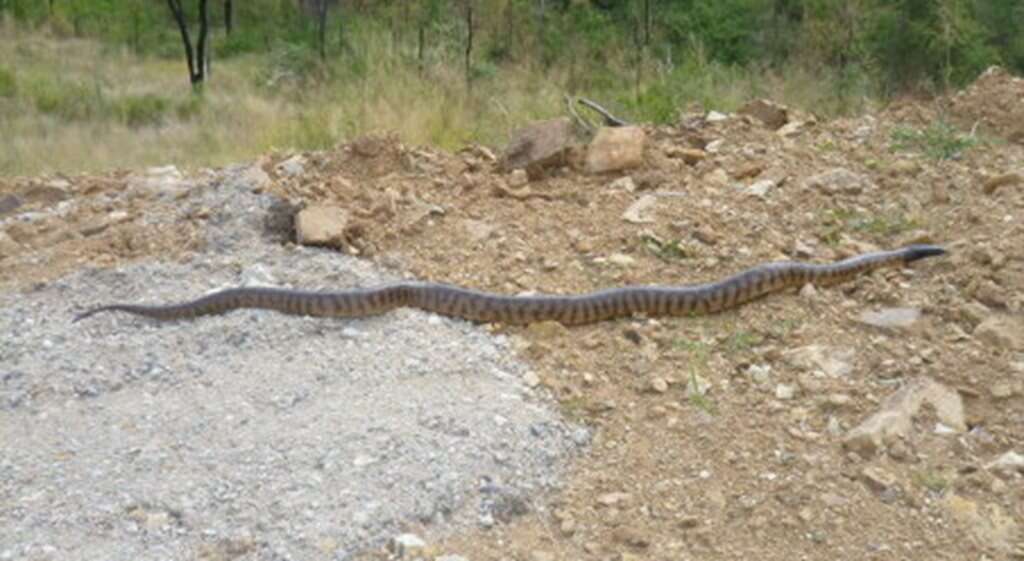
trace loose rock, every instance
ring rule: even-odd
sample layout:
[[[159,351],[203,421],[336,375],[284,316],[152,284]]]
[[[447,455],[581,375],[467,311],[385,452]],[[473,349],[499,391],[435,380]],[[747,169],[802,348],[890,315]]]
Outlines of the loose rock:
[[[562,165],[573,143],[572,128],[572,123],[566,116],[558,119],[533,123],[514,132],[511,141],[502,156],[502,165],[503,170],[523,169],[529,167],[536,167],[543,168]]]
[[[872,187],[870,181],[865,177],[844,168],[836,168],[808,178],[805,183],[805,188],[814,189],[830,195],[841,194],[859,194]]]
[[[853,349],[819,345],[811,345],[783,352],[783,356],[793,365],[807,370],[820,370],[829,376],[836,377],[846,376],[852,372],[853,368],[851,362],[855,355]]]
[[[974,331],[974,336],[985,343],[995,347],[1018,351],[1024,351],[1024,320],[1015,317],[1004,315],[996,315],[990,317],[981,323]]]
[[[638,167],[643,163],[643,154],[645,143],[645,134],[642,128],[631,126],[626,127],[602,127],[588,146],[584,166],[585,171],[589,173],[603,173]]]
[[[644,195],[630,206],[623,214],[622,217],[626,222],[634,224],[645,224],[652,223],[655,221],[649,215],[657,202],[657,198],[652,195]]]
[[[764,123],[766,127],[772,130],[777,130],[788,122],[788,109],[783,106],[766,99],[756,99],[748,103],[738,110],[739,114],[749,115],[758,119]]]
[[[883,329],[895,330],[908,328],[915,324],[919,319],[922,311],[918,308],[906,307],[898,307],[896,308],[887,308],[876,311],[865,311],[858,317],[861,323]]]
[[[502,157],[502,168],[506,170],[521,169],[529,167],[537,167],[541,168],[562,165],[573,143],[572,122],[564,117],[533,123],[513,133],[512,138]]]
[[[287,177],[294,177],[302,174],[305,170],[306,162],[306,158],[300,154],[297,154],[281,162],[276,167],[277,174]]]
[[[348,224],[348,214],[346,210],[340,207],[329,205],[315,205],[302,210],[296,216],[295,222],[297,242],[303,245],[319,245],[339,247],[344,244],[345,234]]]
[[[887,446],[897,438],[905,438],[909,436],[912,428],[912,419],[926,403],[931,405],[942,423],[959,433],[966,431],[966,427],[963,404],[959,393],[929,378],[924,377],[911,382],[890,396],[884,401],[880,410],[848,433],[843,442],[844,447],[866,457],[872,456],[879,450]]]

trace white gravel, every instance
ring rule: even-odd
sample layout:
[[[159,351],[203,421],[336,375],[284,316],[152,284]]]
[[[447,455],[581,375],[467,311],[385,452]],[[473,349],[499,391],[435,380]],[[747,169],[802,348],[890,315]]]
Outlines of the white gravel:
[[[265,311],[239,311],[223,316],[163,324],[119,314],[103,314],[74,325],[71,317],[87,306],[115,301],[163,302],[189,299],[220,287],[251,283],[310,288],[339,288],[395,280],[367,263],[328,251],[285,247],[264,231],[274,199],[252,193],[236,168],[190,190],[180,203],[180,215],[145,217],[156,229],[199,206],[214,209],[207,232],[208,250],[181,264],[152,260],[112,270],[87,270],[21,294],[0,293],[0,560],[29,558],[118,560],[219,558],[242,559],[342,559],[412,527],[429,537],[470,526],[500,523],[531,508],[537,494],[556,486],[567,462],[588,439],[588,432],[561,419],[550,402],[522,382],[525,367],[513,358],[505,340],[473,325],[407,310],[364,320],[331,320],[291,317]]]

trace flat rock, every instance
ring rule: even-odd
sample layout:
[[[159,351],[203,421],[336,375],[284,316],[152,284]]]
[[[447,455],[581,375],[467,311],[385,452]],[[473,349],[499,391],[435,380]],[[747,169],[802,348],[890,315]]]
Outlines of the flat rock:
[[[976,338],[992,346],[1017,351],[1024,351],[1024,319],[1007,315],[994,315],[981,322],[973,333]]]
[[[808,178],[805,182],[805,188],[817,190],[830,195],[839,194],[858,194],[873,187],[870,180],[866,177],[844,168],[835,168]]]
[[[502,169],[509,170],[562,165],[574,141],[572,123],[565,117],[532,123],[514,132],[511,140],[502,157]]]
[[[644,195],[636,201],[623,213],[622,218],[627,222],[633,224],[646,224],[653,223],[654,219],[649,217],[657,202],[657,198],[652,195]]]
[[[896,330],[909,328],[917,322],[921,316],[921,309],[912,307],[897,307],[893,308],[886,308],[875,311],[866,311],[859,315],[858,322],[882,329]]]
[[[348,212],[343,208],[331,205],[314,205],[304,209],[297,214],[295,219],[296,237],[298,243],[304,245],[323,245],[337,247],[343,246],[345,233],[348,223]]]
[[[764,198],[776,185],[776,181],[769,179],[763,179],[754,183],[747,188],[747,193],[754,196]]]
[[[930,404],[941,422],[956,432],[961,433],[966,431],[963,403],[958,392],[926,377],[922,377],[909,383],[885,399],[880,410],[850,431],[843,440],[844,447],[866,457],[870,457],[897,439],[909,437],[912,429],[912,420],[925,404]]]
[[[584,165],[585,171],[589,173],[604,173],[638,167],[643,163],[643,153],[646,141],[646,135],[642,128],[633,126],[625,127],[604,127],[599,130],[587,148]]]
[[[838,377],[845,376],[851,373],[853,369],[852,362],[855,357],[854,349],[814,344],[783,352],[783,357],[792,365],[810,371],[819,370],[832,377]]]
[[[783,106],[766,99],[756,99],[739,108],[738,113],[751,116],[756,118],[764,123],[766,127],[772,130],[777,130],[787,123],[789,119],[787,108]]]

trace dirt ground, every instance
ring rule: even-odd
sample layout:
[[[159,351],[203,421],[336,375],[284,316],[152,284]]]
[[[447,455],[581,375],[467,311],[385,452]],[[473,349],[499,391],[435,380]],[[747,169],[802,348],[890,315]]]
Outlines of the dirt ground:
[[[1018,332],[1024,301],[1024,143],[1018,132],[1024,120],[1024,81],[994,70],[947,100],[896,102],[881,114],[825,122],[795,111],[784,135],[745,115],[731,115],[721,121],[685,114],[676,127],[648,127],[643,166],[609,175],[588,175],[569,167],[550,169],[525,184],[499,168],[496,148],[470,147],[455,154],[406,145],[388,136],[364,138],[325,152],[303,154],[303,172],[289,176],[279,165],[294,154],[269,154],[259,164],[274,179],[268,189],[289,201],[281,213],[321,202],[349,208],[350,224],[340,249],[409,272],[413,277],[501,292],[572,293],[628,284],[683,284],[716,279],[765,261],[792,259],[825,262],[867,251],[924,242],[946,246],[949,256],[857,279],[842,287],[775,296],[720,315],[698,318],[624,320],[568,329],[555,324],[494,328],[508,334],[568,416],[596,428],[592,449],[574,465],[563,493],[535,499],[545,505],[504,524],[431,543],[419,556],[459,555],[471,560],[787,559],[1024,559],[1024,472],[988,469],[1004,452],[1024,453],[1024,335]],[[144,218],[176,203],[151,189],[136,189],[140,172],[120,171],[101,176],[0,178],[0,289],[24,291],[81,267],[101,267],[139,258],[183,259],[200,244],[196,231],[209,214],[201,211],[170,229],[154,232]],[[926,377],[954,390],[963,401],[967,431],[950,434],[928,407],[915,417],[911,432],[872,456],[843,448],[843,436],[874,413],[901,384]],[[908,306],[922,312],[910,325],[879,327],[860,322],[862,312]],[[807,180],[839,168],[845,180],[832,189]],[[5,220],[9,215],[57,208],[40,220]],[[626,221],[624,212],[646,196],[644,212]],[[948,121],[963,135],[933,132]],[[365,552],[372,560],[390,555],[383,550]],[[991,319],[996,329],[977,329]]]

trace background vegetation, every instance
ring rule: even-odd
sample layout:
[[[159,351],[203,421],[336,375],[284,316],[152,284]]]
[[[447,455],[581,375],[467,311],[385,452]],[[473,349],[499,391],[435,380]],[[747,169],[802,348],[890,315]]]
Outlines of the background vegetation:
[[[191,93],[180,36],[164,0],[0,0],[0,127],[5,131],[0,158],[0,174],[173,162],[200,165],[246,158],[272,148],[317,148],[369,130],[394,130],[408,142],[455,147],[470,141],[501,144],[508,130],[526,120],[562,113],[564,93],[592,96],[629,119],[671,123],[688,106],[731,110],[750,96],[763,95],[827,115],[857,112],[893,96],[931,94],[969,82],[990,64],[1001,64],[1019,73],[1024,69],[1024,0],[329,0],[323,46],[319,45],[317,0],[209,0],[211,74],[201,92]],[[195,35],[198,0],[183,0]],[[232,5],[232,30],[225,27],[225,4]]]

